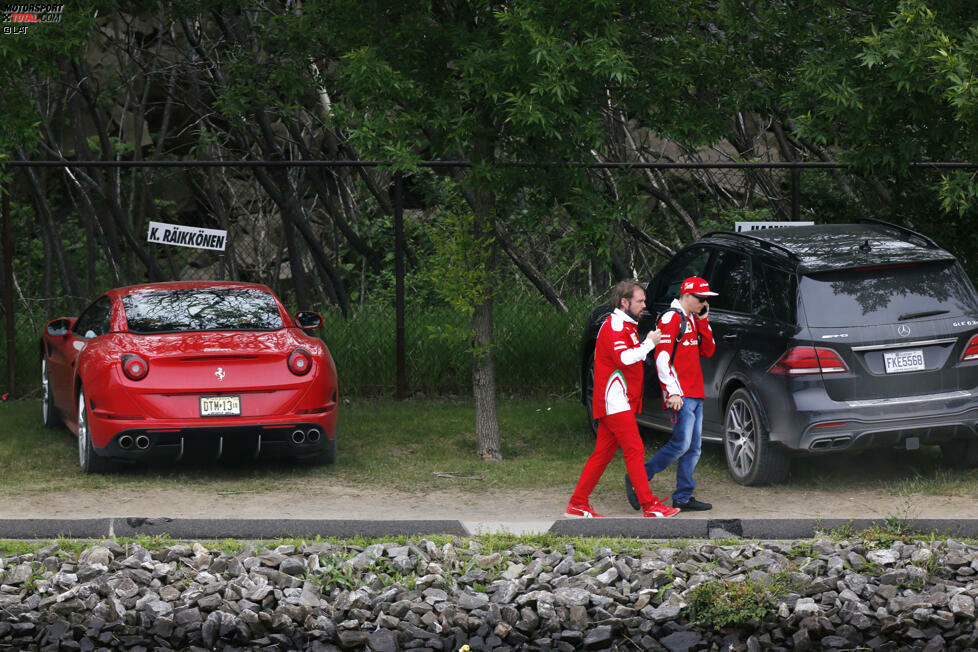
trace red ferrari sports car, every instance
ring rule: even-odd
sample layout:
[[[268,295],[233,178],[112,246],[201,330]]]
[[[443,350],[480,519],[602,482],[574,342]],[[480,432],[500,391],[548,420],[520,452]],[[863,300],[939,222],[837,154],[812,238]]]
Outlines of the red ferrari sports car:
[[[107,291],[76,318],[58,318],[47,324],[40,340],[44,423],[52,427],[63,423],[77,435],[80,467],[84,473],[105,472],[119,460],[180,459],[190,451],[219,458],[233,450],[244,455],[276,454],[330,463],[335,459],[337,377],[334,362],[324,342],[303,332],[320,327],[322,320],[318,313],[300,310],[293,319],[275,294],[265,285],[231,282],[170,282],[131,286]]]

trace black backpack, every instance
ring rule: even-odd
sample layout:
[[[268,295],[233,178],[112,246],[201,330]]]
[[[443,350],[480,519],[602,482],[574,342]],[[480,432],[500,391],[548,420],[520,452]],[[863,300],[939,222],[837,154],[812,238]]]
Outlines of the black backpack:
[[[657,328],[662,318],[669,312],[675,312],[679,314],[681,320],[678,335],[674,341],[671,355],[669,361],[670,366],[672,366],[674,357],[676,353],[679,342],[683,337],[686,331],[687,325],[687,319],[682,310],[672,307],[670,307],[657,316],[656,323]]]

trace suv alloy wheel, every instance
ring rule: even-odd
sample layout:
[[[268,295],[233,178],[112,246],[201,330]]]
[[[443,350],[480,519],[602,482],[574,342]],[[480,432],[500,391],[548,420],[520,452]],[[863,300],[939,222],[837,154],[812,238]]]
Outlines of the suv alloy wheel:
[[[769,484],[781,481],[787,474],[790,468],[790,458],[786,453],[771,444],[767,433],[759,416],[759,411],[748,391],[744,389],[738,389],[732,395],[727,405],[724,422],[724,451],[730,473],[739,484],[750,486]]]

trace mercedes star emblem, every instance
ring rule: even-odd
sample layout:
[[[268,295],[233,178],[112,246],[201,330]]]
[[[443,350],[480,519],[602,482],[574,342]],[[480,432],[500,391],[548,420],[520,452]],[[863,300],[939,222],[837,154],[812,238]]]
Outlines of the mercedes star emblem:
[[[911,330],[908,325],[900,325],[897,329],[898,335],[905,337],[910,336]]]

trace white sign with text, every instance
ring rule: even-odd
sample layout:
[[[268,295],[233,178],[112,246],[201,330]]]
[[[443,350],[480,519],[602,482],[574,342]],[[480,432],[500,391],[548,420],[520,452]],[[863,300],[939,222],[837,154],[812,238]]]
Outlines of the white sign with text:
[[[739,221],[735,223],[735,232],[751,231],[774,228],[779,228],[797,226],[807,226],[814,225],[813,221],[799,221],[795,222],[789,221],[779,221],[775,222],[771,221],[766,222],[762,221],[754,222]]]
[[[148,237],[148,242],[222,251],[226,249],[227,237],[227,231],[185,226],[150,221],[147,239]]]

